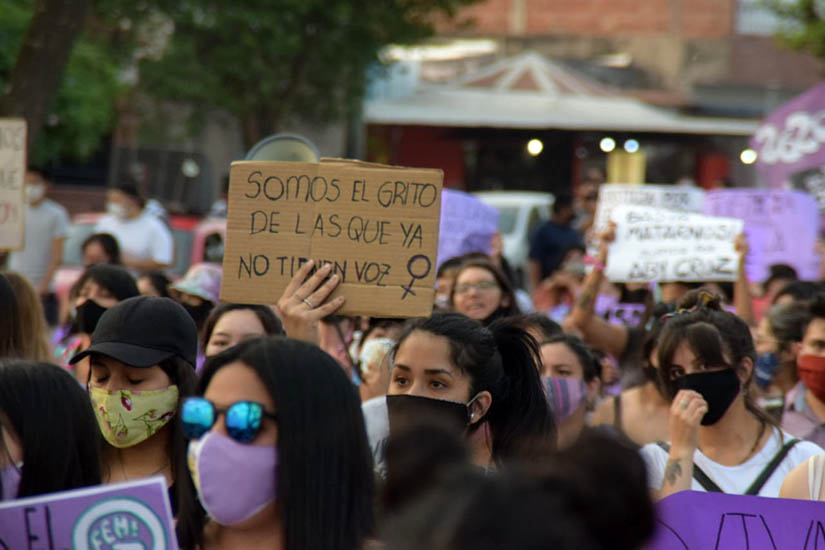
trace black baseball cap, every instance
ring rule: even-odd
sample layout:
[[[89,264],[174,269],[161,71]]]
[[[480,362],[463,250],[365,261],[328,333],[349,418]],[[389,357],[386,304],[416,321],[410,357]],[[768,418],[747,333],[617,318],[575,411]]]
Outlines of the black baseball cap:
[[[151,296],[138,296],[127,299],[107,310],[101,317],[92,335],[90,347],[70,360],[73,364],[92,354],[101,354],[115,359],[127,365],[137,367],[151,367],[176,355],[194,367],[196,363],[198,336],[197,328],[194,321],[183,307],[171,299]]]

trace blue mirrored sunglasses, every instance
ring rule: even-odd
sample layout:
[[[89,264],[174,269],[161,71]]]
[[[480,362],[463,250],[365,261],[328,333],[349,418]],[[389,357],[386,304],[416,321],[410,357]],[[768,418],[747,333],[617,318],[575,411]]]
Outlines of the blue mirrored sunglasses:
[[[198,439],[211,429],[220,414],[225,414],[225,424],[229,436],[240,443],[248,443],[254,440],[260,430],[264,418],[277,419],[276,415],[266,411],[260,403],[249,401],[238,401],[223,409],[219,409],[210,401],[201,397],[191,397],[183,400],[181,416],[183,430],[186,436],[191,439]]]

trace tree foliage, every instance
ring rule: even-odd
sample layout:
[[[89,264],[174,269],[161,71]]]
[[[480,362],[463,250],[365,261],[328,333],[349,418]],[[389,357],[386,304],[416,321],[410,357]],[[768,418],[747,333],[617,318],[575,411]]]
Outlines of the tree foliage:
[[[359,102],[364,94],[366,69],[377,60],[380,47],[393,43],[412,43],[432,35],[434,18],[451,16],[460,7],[476,0],[238,0],[229,9],[224,3],[215,1],[174,0],[162,7],[175,23],[175,32],[167,54],[159,61],[145,61],[141,67],[141,87],[157,97],[191,103],[201,108],[195,114],[217,107],[236,115],[242,122],[246,141],[250,144],[295,119],[323,122],[343,117]]]
[[[806,51],[821,59],[825,59],[825,2],[821,0],[762,0],[764,5],[771,9],[783,22],[779,35],[783,43],[790,48]]]

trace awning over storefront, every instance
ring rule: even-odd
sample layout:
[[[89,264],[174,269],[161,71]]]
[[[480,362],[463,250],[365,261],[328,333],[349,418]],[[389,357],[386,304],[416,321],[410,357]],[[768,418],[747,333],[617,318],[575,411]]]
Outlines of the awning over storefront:
[[[556,129],[586,131],[612,131],[746,136],[752,134],[758,125],[758,121],[745,119],[692,117],[648,105],[638,100],[625,97],[534,52],[525,53],[496,62],[451,84],[439,85],[423,85],[406,97],[368,100],[365,105],[365,121],[369,124],[434,126],[449,127],[483,127],[517,129]]]

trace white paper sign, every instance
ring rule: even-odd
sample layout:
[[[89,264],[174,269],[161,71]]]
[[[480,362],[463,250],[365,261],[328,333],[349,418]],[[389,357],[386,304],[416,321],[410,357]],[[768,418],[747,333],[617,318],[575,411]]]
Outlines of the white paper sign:
[[[617,223],[616,238],[609,248],[606,276],[614,282],[732,281],[736,279],[738,256],[734,249],[735,237],[743,231],[744,223],[740,220],[640,206],[620,205],[613,209],[611,219]]]
[[[633,205],[651,207],[690,212],[701,212],[703,208],[705,192],[700,188],[685,186],[661,185],[605,184],[600,186],[599,197],[594,225],[595,231],[597,235],[606,228],[608,221],[612,219],[612,212],[618,205]]]

